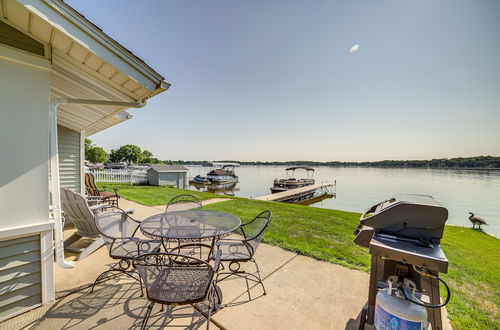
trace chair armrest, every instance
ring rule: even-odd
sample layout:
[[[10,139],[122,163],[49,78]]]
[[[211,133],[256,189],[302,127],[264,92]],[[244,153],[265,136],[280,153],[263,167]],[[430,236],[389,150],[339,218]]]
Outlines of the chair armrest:
[[[99,206],[102,208],[112,208],[112,209],[121,211],[123,213],[128,214],[126,215],[130,218],[129,219],[137,223],[141,223],[141,221],[135,219],[130,216],[130,214],[132,214],[136,211],[134,210],[136,209],[132,208],[123,209],[113,205],[108,205],[107,204]]]
[[[107,205],[103,204],[99,204],[95,205],[89,206],[89,209],[93,212],[95,213],[96,211],[107,207]]]
[[[86,199],[90,207],[94,206],[103,202],[103,199],[99,196],[86,196]]]
[[[120,197],[118,193],[118,189],[116,188],[112,188],[115,194],[115,195],[107,197],[105,198],[111,198],[115,197],[120,198]],[[102,186],[103,188],[102,192],[109,192],[106,190],[106,186],[102,185],[104,186]]]

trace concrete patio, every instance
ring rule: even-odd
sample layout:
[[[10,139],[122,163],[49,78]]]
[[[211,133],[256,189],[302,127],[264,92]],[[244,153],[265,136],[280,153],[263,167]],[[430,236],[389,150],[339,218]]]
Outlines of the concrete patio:
[[[261,244],[255,257],[259,264],[268,295],[264,295],[260,285],[237,277],[233,277],[220,283],[223,294],[223,308],[212,317],[211,329],[358,329],[358,316],[367,298],[368,274],[321,261],[265,244]],[[141,297],[138,283],[124,276],[98,285],[92,295],[87,288],[72,294],[75,289],[89,284],[112,263],[106,248],[102,247],[92,255],[76,263],[75,268],[67,270],[56,267],[56,285],[58,300],[52,303],[9,320],[0,325],[0,329],[95,329],[126,329],[140,327],[148,303],[145,297]],[[166,308],[164,312],[160,312],[160,306],[156,305],[148,323],[148,328],[196,329],[206,327],[206,320],[203,314],[204,306],[200,305],[195,308],[189,305]],[[164,207],[147,207],[121,199],[120,206],[124,208],[135,208],[135,218],[140,219],[163,211]],[[245,269],[253,273],[253,264],[247,264]],[[444,329],[451,329],[446,316]],[[67,228],[64,235],[70,235],[74,229]],[[67,259],[75,259],[75,255],[67,254]]]

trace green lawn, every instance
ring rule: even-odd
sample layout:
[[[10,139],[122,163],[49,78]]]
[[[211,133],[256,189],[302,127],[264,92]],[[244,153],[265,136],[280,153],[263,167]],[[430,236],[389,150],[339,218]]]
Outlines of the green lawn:
[[[108,191],[112,191],[112,188],[117,188],[120,196],[126,199],[134,201],[144,205],[151,206],[165,205],[174,197],[181,194],[189,194],[193,195],[201,200],[205,200],[213,198],[235,198],[228,196],[223,196],[210,193],[179,189],[167,187],[157,186],[139,185],[98,183],[98,186],[100,190],[104,185]]]
[[[458,329],[500,329],[500,240],[482,232],[468,228],[453,226],[447,226],[441,244],[450,262],[448,274],[442,275],[452,289],[452,298],[447,307],[452,325]]]
[[[264,238],[264,242],[309,256],[355,269],[367,272],[369,268],[369,256],[366,249],[355,245],[353,232],[359,222],[360,214],[356,213],[302,206],[237,198],[221,203],[206,205],[204,209],[225,211],[237,215],[245,223],[262,211],[268,209],[273,212],[272,223]],[[442,246],[450,262],[448,274],[443,274],[443,279],[449,284],[452,291],[452,298],[447,307],[453,327],[457,329],[500,329],[500,317],[499,313],[500,299],[500,243],[498,239],[472,229],[447,225],[442,242]],[[120,193],[124,198],[130,199],[145,205],[163,205],[172,197],[185,191],[171,188],[119,185]],[[188,192],[202,199],[221,196],[211,194],[189,191]]]
[[[353,232],[359,222],[359,214],[297,205],[241,199],[208,205],[203,209],[224,211],[239,216],[243,223],[249,221],[259,213],[267,209],[272,211],[273,215],[271,224],[264,238],[264,242],[293,251],[319,259],[343,265],[350,268],[364,271],[368,271],[369,261],[366,249],[358,246],[352,242],[354,238]]]

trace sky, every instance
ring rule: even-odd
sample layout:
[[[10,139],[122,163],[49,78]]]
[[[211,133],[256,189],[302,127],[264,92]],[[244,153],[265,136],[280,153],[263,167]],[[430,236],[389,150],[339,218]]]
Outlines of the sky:
[[[69,4],[160,73],[172,85],[169,90],[151,99],[146,108],[128,110],[135,118],[89,137],[107,151],[125,144],[134,144],[151,151],[157,158],[173,160],[260,160],[371,161],[387,159],[423,159],[486,155],[500,156],[500,0],[354,0],[350,1],[268,0],[155,1],[95,0],[66,0]]]

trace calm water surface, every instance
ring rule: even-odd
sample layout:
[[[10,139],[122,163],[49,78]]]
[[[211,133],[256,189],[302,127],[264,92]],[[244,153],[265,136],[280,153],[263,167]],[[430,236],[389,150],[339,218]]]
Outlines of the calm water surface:
[[[486,220],[490,225],[483,227],[485,231],[495,236],[500,237],[500,171],[480,170],[455,170],[419,169],[341,168],[319,167],[315,169],[314,177],[317,183],[337,181],[337,198],[324,200],[311,206],[317,207],[359,212],[363,212],[369,207],[397,193],[414,193],[431,195],[442,205],[448,209],[449,214],[448,224],[463,226],[471,226],[468,217],[468,212],[472,212]],[[285,166],[241,166],[234,169],[240,180],[234,190],[234,195],[251,198],[269,194],[274,178],[286,177]],[[188,166],[190,178],[199,175],[205,175],[212,168],[204,167]],[[296,177],[302,177],[302,172],[296,171]]]

